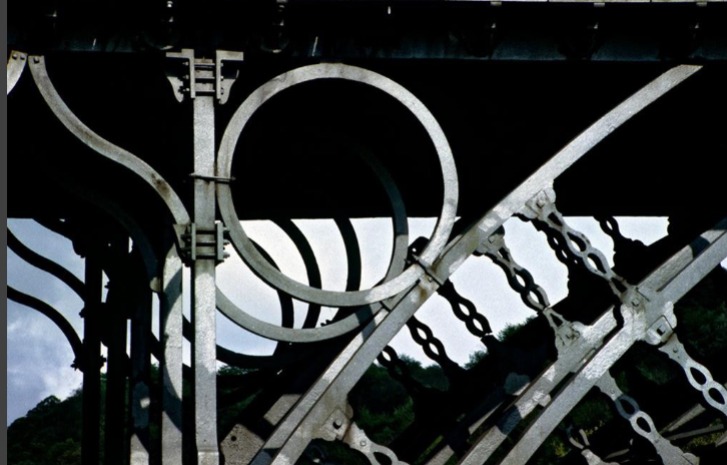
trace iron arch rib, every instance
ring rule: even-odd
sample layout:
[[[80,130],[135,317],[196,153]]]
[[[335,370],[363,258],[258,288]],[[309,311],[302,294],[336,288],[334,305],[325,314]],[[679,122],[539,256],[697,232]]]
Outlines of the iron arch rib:
[[[83,283],[78,278],[65,268],[49,259],[35,252],[26,246],[8,229],[7,231],[8,237],[8,247],[20,257],[28,263],[38,268],[51,274],[59,279],[64,283],[80,297],[83,296]]]
[[[169,210],[177,224],[185,225],[190,222],[189,215],[180,198],[165,179],[148,164],[128,151],[108,141],[96,133],[79,119],[65,103],[54,86],[47,71],[44,56],[31,56],[30,61],[31,74],[42,96],[58,120],[75,136],[81,141],[106,158],[130,170],[146,182],[161,198]]]
[[[10,94],[19,80],[25,68],[27,60],[27,56],[24,52],[12,51],[9,59],[7,63],[7,86],[6,95]]]
[[[10,286],[7,286],[8,295],[8,299],[33,309],[39,312],[47,317],[61,330],[71,346],[75,359],[72,366],[83,371],[85,367],[83,361],[83,343],[70,323],[55,309],[47,303],[27,294],[21,292]]]

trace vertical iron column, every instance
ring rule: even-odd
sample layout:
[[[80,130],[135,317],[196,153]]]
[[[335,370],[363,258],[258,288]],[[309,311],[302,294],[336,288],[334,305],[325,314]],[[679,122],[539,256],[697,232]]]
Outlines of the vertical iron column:
[[[167,57],[183,67],[168,71],[167,75],[178,101],[182,102],[186,94],[193,101],[194,185],[194,205],[192,222],[188,225],[178,225],[186,228],[185,254],[191,262],[192,272],[192,321],[194,330],[192,363],[194,374],[193,385],[194,403],[195,439],[198,465],[217,465],[219,461],[217,429],[216,368],[216,285],[215,268],[217,263],[224,259],[222,232],[221,224],[216,224],[216,193],[215,120],[215,99],[222,105],[227,101],[231,87],[238,75],[235,66],[223,74],[223,61],[242,61],[242,53],[217,50],[214,58],[196,58],[193,49],[182,49],[181,52],[168,52]],[[165,356],[178,357],[176,346],[180,320],[179,309],[175,294],[179,288],[177,284],[167,289],[174,281],[179,267],[178,258],[171,253],[166,264],[164,277],[166,300],[165,311],[168,317],[166,329],[170,338],[165,341]],[[177,433],[170,422],[174,421],[170,416],[167,420],[168,447],[177,437]],[[165,389],[174,389],[174,380],[170,378]],[[172,409],[174,401],[172,392],[167,401]],[[179,373],[168,371],[169,377]],[[166,456],[171,460],[172,454]]]
[[[83,315],[84,319],[83,348],[84,352],[82,397],[82,465],[98,465],[100,449],[100,391],[101,345],[98,313],[102,298],[102,271],[98,239],[88,236],[85,264],[85,290]]]
[[[148,465],[150,460],[149,411],[151,403],[150,384],[150,371],[151,367],[149,339],[151,332],[151,296],[148,288],[141,287],[135,281],[132,285],[138,289],[138,295],[135,295],[134,314],[131,323],[131,354],[130,405],[132,421],[132,426],[130,442],[130,465]]]
[[[111,243],[112,247],[109,254],[109,277],[108,290],[106,298],[107,308],[106,312],[107,330],[107,358],[104,437],[104,465],[124,465],[126,461],[127,441],[125,428],[126,424],[126,379],[128,373],[126,350],[127,328],[127,318],[129,311],[128,270],[126,266],[129,259],[127,255],[129,241],[127,235],[115,233]]]
[[[198,465],[217,465],[219,461],[217,437],[216,366],[216,336],[215,269],[216,265],[214,244],[208,249],[204,246],[198,248],[196,242],[197,233],[215,231],[215,185],[210,179],[215,176],[214,94],[202,93],[198,91],[193,100],[194,124],[193,134],[194,140],[194,216],[192,253],[195,254],[192,269],[192,285],[193,301],[192,316],[194,328],[194,353],[193,357],[195,412],[195,430]],[[203,68],[200,73],[214,72]]]
[[[162,418],[161,431],[162,465],[182,465],[183,461],[182,425],[183,413],[182,407],[183,387],[183,336],[182,332],[183,322],[182,287],[183,279],[182,262],[176,251],[176,246],[172,245],[164,263],[160,308],[160,336],[163,347],[163,357],[161,369],[162,375]]]
[[[126,461],[125,456],[126,450],[125,413],[126,395],[125,391],[126,377],[126,353],[127,319],[125,313],[126,309],[115,304],[109,311],[108,322],[109,329],[106,396],[105,401],[104,450],[104,464],[109,465],[123,465]]]

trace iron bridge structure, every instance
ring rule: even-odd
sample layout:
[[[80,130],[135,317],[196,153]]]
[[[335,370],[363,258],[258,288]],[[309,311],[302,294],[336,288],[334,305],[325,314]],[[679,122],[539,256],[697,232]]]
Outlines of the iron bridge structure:
[[[543,446],[561,438],[563,463],[634,463],[695,464],[725,463],[727,402],[725,352],[701,356],[683,323],[708,288],[726,310],[727,202],[724,162],[727,151],[727,5],[720,1],[320,1],[86,1],[10,2],[7,64],[9,218],[28,218],[69,239],[86,264],[82,280],[27,246],[8,229],[8,249],[65,284],[84,301],[82,334],[43,300],[8,286],[8,298],[50,318],[64,333],[75,354],[74,366],[83,372],[83,464],[233,464],[354,463],[334,456],[335,446],[365,464],[543,464]],[[500,341],[490,328],[491,310],[457,289],[457,270],[471,261],[499,268],[511,289],[535,315],[523,337]],[[350,395],[373,365],[385,368],[410,399],[413,416],[389,442],[378,441],[375,426],[364,425]],[[537,232],[568,274],[568,296],[557,303],[516,259],[503,225],[518,220]],[[323,261],[296,223],[296,219],[331,219],[345,251],[345,286],[335,290],[322,284]],[[232,254],[240,257],[249,274],[275,296],[279,310],[268,319],[220,286],[217,269]],[[361,285],[364,256],[352,222],[359,218],[386,218],[390,262],[375,284]],[[295,279],[245,232],[249,220],[271,221],[297,248],[308,279]],[[482,360],[465,368],[448,357],[457,341],[446,340],[416,316],[423,304],[436,305],[444,321],[482,342]],[[446,378],[447,389],[437,389],[414,377],[389,342],[406,330]],[[219,318],[276,344],[270,355],[252,355],[222,346],[215,335]],[[624,236],[615,217],[668,217],[668,235],[649,246]],[[613,263],[568,221],[571,216],[593,217],[614,245]],[[596,398],[613,413],[589,430],[579,426],[573,412]],[[660,384],[636,379],[635,365],[662,364],[678,374]],[[409,218],[437,219],[429,237],[410,236]],[[221,364],[238,369],[222,389]],[[484,296],[494,287],[482,280]],[[182,309],[190,301],[191,319]]]

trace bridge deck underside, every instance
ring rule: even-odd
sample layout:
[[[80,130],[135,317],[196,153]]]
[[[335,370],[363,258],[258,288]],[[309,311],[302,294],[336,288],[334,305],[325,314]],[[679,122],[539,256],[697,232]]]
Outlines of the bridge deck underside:
[[[374,156],[388,169],[402,193],[409,216],[437,216],[441,203],[441,187],[433,147],[415,119],[393,99],[360,84],[330,82],[310,84],[285,92],[264,106],[246,129],[237,148],[241,160],[234,165],[233,191],[241,218],[297,217],[304,218],[390,216],[390,210],[383,191],[356,153],[363,151]],[[407,87],[428,106],[441,125],[453,151],[460,181],[460,216],[477,217],[487,210],[592,122],[666,68],[661,64],[397,62],[354,62],[384,74]],[[727,148],[721,119],[727,106],[727,68],[713,64],[612,134],[555,183],[564,214],[665,216],[689,212],[711,216],[723,196],[724,176],[717,163]],[[191,201],[191,107],[176,102],[156,58],[61,54],[48,57],[49,72],[71,108],[107,139],[139,156],[164,176],[186,201]],[[61,127],[40,97],[28,75],[9,97],[8,190],[13,196],[8,208],[10,217],[30,217],[55,211],[61,216],[76,209],[57,182],[80,184],[95,189],[142,216],[155,213],[147,191],[125,172],[104,175],[107,165]],[[218,128],[224,127],[232,111],[258,85],[280,72],[280,66],[245,63],[228,104],[217,109]]]

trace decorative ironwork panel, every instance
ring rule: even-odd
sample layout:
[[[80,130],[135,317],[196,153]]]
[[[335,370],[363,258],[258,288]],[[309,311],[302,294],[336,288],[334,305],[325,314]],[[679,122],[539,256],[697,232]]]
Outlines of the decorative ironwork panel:
[[[114,112],[112,107],[90,103],[70,82],[63,55],[10,52],[7,70],[11,111],[27,103],[44,112],[38,127],[60,141],[62,162],[78,176],[57,175],[53,183],[66,205],[26,203],[26,214],[70,239],[87,266],[83,281],[29,247],[9,231],[7,246],[21,258],[63,282],[84,301],[82,338],[59,312],[41,300],[9,287],[8,299],[41,312],[61,329],[74,351],[73,366],[84,372],[84,465],[100,463],[100,403],[105,404],[104,459],[107,463],[216,464],[278,464],[309,463],[435,464],[618,463],[713,464],[724,452],[727,397],[725,369],[696,353],[681,328],[689,313],[680,303],[712,285],[724,311],[726,272],[719,264],[727,258],[727,202],[719,198],[668,210],[670,235],[651,248],[623,237],[616,219],[628,189],[618,177],[582,176],[585,159],[608,156],[598,150],[615,133],[627,132],[631,121],[652,118],[670,104],[669,96],[710,70],[708,65],[676,64],[659,70],[628,93],[618,86],[618,104],[581,125],[578,134],[548,158],[517,154],[523,162],[487,160],[488,146],[469,147],[486,161],[458,158],[461,131],[445,113],[457,111],[457,103],[429,97],[426,80],[401,83],[372,63],[282,61],[259,77],[242,52],[181,49],[152,58],[144,79],[170,82],[162,98],[178,119],[163,122],[179,140],[146,142],[96,123],[91,111]],[[490,262],[500,268],[511,290],[536,316],[522,326],[532,344],[519,344],[493,334],[492,315],[454,285],[453,276],[465,262]],[[250,168],[278,161],[253,158],[279,148],[309,147],[287,159],[304,177],[319,170],[329,179],[310,181],[310,190],[351,183],[355,191],[369,181],[384,193],[364,198],[358,214],[349,214],[333,198],[330,205],[305,205],[305,189],[247,194],[246,185],[265,186],[261,178],[284,175]],[[377,116],[375,110],[347,123],[344,112],[320,123],[322,136],[284,133],[286,114],[312,94],[328,92],[381,106],[380,117],[405,121],[406,135],[357,133],[357,124]],[[513,219],[542,234],[554,257],[567,269],[569,294],[563,301],[551,298],[533,273],[517,262],[504,224]],[[345,289],[324,287],[321,260],[296,222],[296,207],[332,220],[341,238],[346,262]],[[400,387],[412,415],[384,440],[357,397],[373,369]],[[219,286],[217,267],[234,253],[277,299],[280,323],[272,323]],[[351,216],[378,216],[390,212],[391,251],[383,278],[372,285],[361,285],[365,258]],[[273,221],[299,252],[308,282],[287,275],[271,253],[250,237],[245,221],[256,216]],[[416,315],[424,304],[436,304],[441,314],[451,313],[482,346],[481,356],[465,367],[450,358],[454,342]],[[668,365],[674,405],[662,408],[631,381],[635,361]],[[220,318],[275,344],[270,355],[241,354],[219,344],[216,333]],[[616,266],[570,223],[567,212],[590,210],[614,244]],[[391,342],[404,330],[432,362],[444,387],[422,379]],[[429,237],[410,237],[408,201],[437,219]],[[377,153],[376,148],[399,137],[414,153]],[[592,205],[579,197],[589,188],[615,203]],[[322,168],[303,158],[317,151],[334,153]],[[644,185],[658,184],[660,161],[652,161]],[[49,151],[48,141],[29,141],[29,152]],[[587,428],[579,418],[585,407],[596,410]],[[159,329],[152,332],[153,302],[158,302]],[[105,364],[107,389],[102,400],[100,370]],[[692,437],[703,438],[701,449],[686,443]],[[259,143],[254,132],[279,138]],[[128,382],[128,422],[122,407]],[[191,304],[190,320],[182,309],[186,298]],[[631,167],[619,166],[606,174],[623,171],[627,177]],[[108,293],[102,293],[102,275],[108,276]],[[191,344],[192,355],[185,361],[185,340]],[[529,138],[528,127],[520,127],[518,137]],[[217,374],[224,363],[234,375]],[[471,166],[488,167],[487,172],[472,172]]]

